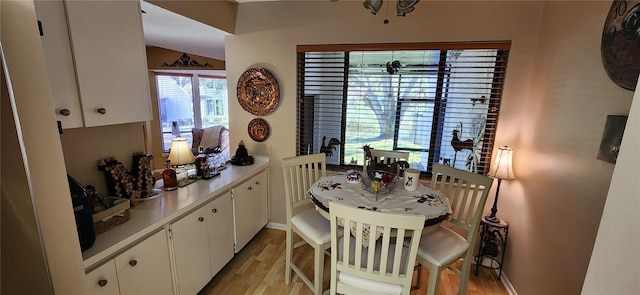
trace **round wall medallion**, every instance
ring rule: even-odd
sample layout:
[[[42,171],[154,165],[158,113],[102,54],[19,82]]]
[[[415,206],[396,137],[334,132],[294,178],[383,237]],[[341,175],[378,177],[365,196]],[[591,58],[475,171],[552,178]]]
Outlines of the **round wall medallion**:
[[[640,0],[630,1],[614,0],[607,16],[603,30],[601,48],[601,53],[604,67],[611,80],[619,86],[627,89],[634,90],[636,86],[640,72]]]
[[[259,118],[255,118],[249,122],[248,127],[248,132],[251,139],[258,142],[263,142],[269,137],[270,133],[270,128],[267,122],[263,119]]]
[[[260,116],[269,114],[277,107],[279,100],[279,87],[277,81],[270,72],[262,68],[253,68],[244,72],[239,79],[237,86],[237,92],[238,100],[243,109],[252,114]]]

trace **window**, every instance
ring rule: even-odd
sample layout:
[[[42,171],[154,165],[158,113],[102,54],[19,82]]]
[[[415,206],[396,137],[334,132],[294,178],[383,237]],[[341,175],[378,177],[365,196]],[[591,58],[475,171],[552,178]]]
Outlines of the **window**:
[[[177,122],[180,136],[186,138],[192,145],[192,128],[205,128],[217,125],[229,127],[226,78],[222,77],[206,76],[196,74],[190,75],[167,73],[156,73],[156,79],[158,95],[158,101],[163,137],[163,151],[169,151],[171,139],[175,137],[172,133],[172,122]]]
[[[317,46],[298,46],[298,106],[297,154],[327,152],[327,164],[348,167],[363,164],[364,158],[362,146],[367,145],[376,149],[410,151],[410,166],[429,174],[435,162],[483,174],[488,171],[500,107],[510,42],[463,43],[356,45]]]

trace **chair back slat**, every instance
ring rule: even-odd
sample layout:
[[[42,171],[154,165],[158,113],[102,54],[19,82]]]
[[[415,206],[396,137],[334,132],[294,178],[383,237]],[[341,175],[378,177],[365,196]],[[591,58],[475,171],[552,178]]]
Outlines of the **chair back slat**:
[[[372,160],[376,163],[387,165],[400,161],[409,161],[410,152],[400,151],[386,150],[374,149],[370,149]],[[363,162],[363,172],[366,173],[368,166],[367,168],[366,158],[365,158]],[[366,157],[366,153],[365,156]]]
[[[341,283],[337,281],[337,274],[342,272],[368,280],[400,285],[404,294],[409,294],[411,287],[411,281],[420,238],[424,225],[424,216],[407,214],[394,214],[371,211],[330,202],[329,207],[332,238],[332,295],[336,287],[339,294]],[[340,235],[340,227],[344,228],[344,234]]]
[[[451,223],[468,231],[469,236],[467,240],[470,240],[477,230],[480,218],[484,208],[489,191],[494,180],[487,176],[442,165],[436,163],[433,170],[433,176],[431,182],[431,188],[436,189],[445,194],[449,199],[453,213],[451,216]]]
[[[326,155],[322,153],[285,158],[282,160],[283,164],[283,175],[285,183],[285,190],[287,218],[289,219],[302,207],[307,207],[311,202],[307,194],[312,185],[320,178],[326,176]]]

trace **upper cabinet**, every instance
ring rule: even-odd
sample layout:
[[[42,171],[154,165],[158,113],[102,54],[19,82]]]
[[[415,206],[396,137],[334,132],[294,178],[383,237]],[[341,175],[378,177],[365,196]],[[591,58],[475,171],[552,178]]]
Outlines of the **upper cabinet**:
[[[63,128],[89,127],[145,121],[151,119],[150,99],[145,49],[140,5],[140,1],[100,1],[96,0],[48,1],[37,0],[36,7],[38,18],[42,24],[44,53],[48,69],[55,110],[58,120],[62,121]]]

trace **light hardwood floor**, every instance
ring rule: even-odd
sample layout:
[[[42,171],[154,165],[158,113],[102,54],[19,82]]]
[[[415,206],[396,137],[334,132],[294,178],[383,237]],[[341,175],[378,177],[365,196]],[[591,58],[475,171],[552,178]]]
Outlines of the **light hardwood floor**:
[[[285,243],[286,231],[265,228],[258,233],[256,237],[243,249],[200,291],[198,295],[241,294],[313,294],[310,290],[294,272],[292,282],[289,286],[284,285],[285,262]],[[474,276],[475,266],[472,266],[467,295],[495,295],[508,294],[501,282],[497,280],[497,275],[491,270],[480,268],[478,276]],[[309,277],[313,278],[313,249],[305,245],[294,252],[294,259]],[[442,275],[438,295],[457,294],[459,277],[447,270]],[[426,287],[428,279],[428,270],[423,268],[421,289],[411,291],[411,295],[426,294]],[[330,260],[326,255],[325,264],[324,290],[329,288],[330,271]]]

